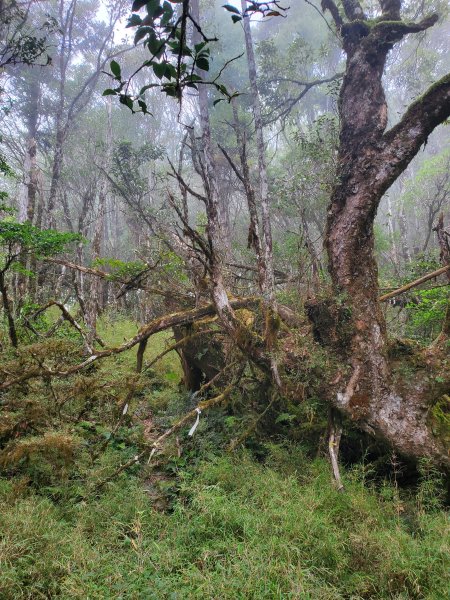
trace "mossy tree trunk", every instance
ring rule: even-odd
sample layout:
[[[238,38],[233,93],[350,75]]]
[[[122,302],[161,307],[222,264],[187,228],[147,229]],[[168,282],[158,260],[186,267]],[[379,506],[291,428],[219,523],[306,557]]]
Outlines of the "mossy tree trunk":
[[[336,294],[342,295],[350,316],[349,330],[342,348],[349,368],[332,400],[334,405],[364,429],[382,438],[403,454],[414,457],[427,456],[449,465],[449,457],[442,443],[434,436],[428,423],[432,403],[437,400],[433,378],[421,372],[408,381],[394,379],[387,353],[386,325],[378,300],[378,274],[374,254],[374,236],[373,225],[381,197],[405,169],[433,130],[450,115],[450,75],[445,76],[410,106],[398,124],[386,131],[388,114],[382,79],[389,51],[408,34],[424,31],[436,23],[438,15],[432,15],[418,23],[407,23],[401,20],[401,0],[380,0],[381,17],[368,21],[358,1],[343,1],[345,15],[341,15],[333,0],[323,0],[322,7],[331,12],[348,58],[339,100],[341,126],[337,176],[328,213],[326,241],[330,272]],[[430,356],[429,367],[438,358]]]

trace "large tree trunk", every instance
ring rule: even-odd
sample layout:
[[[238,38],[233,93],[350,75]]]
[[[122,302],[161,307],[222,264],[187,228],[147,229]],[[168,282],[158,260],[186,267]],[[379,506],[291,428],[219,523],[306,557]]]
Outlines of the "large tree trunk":
[[[345,23],[333,2],[328,0],[323,3],[331,12],[340,31],[347,56],[347,65],[339,100],[341,127],[337,179],[328,213],[326,244],[330,271],[336,294],[342,294],[348,308],[346,334],[339,339],[350,367],[346,380],[332,399],[334,405],[364,429],[382,438],[403,454],[414,457],[426,456],[449,465],[449,457],[441,441],[433,435],[429,419],[430,409],[444,389],[439,390],[426,371],[416,372],[413,378],[394,378],[388,357],[386,325],[378,300],[378,274],[374,254],[373,223],[381,197],[407,166],[434,128],[450,115],[450,77],[444,77],[409,108],[399,124],[386,132],[387,108],[382,82],[386,59],[390,49],[408,33],[422,31],[433,25],[438,18],[434,15],[417,24],[401,22],[398,0],[381,0],[382,18],[368,22],[358,2],[343,2],[346,18]],[[430,365],[439,362],[438,357],[429,357]]]

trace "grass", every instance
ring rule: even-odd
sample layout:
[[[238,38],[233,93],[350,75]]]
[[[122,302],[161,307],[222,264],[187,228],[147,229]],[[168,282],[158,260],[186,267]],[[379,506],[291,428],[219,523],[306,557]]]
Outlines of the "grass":
[[[266,465],[256,463],[247,453],[205,461],[197,471],[182,474],[181,494],[171,513],[162,513],[153,509],[138,480],[128,475],[111,485],[102,496],[60,506],[38,495],[18,496],[14,484],[3,482],[1,492],[1,597],[7,600],[48,598],[71,599],[258,599],[340,599],[381,598],[441,600],[447,596],[449,567],[448,524],[443,511],[417,511],[414,529],[398,509],[398,503],[387,494],[380,494],[362,484],[359,474],[346,473],[347,491],[342,495],[331,487],[328,464],[324,461],[307,462],[300,452],[276,446],[271,448]]]
[[[104,340],[107,346],[118,346],[135,335],[139,329],[139,325],[135,322],[129,319],[120,318],[118,319],[107,315],[100,320],[98,329],[100,337]],[[168,383],[178,383],[182,376],[182,371],[180,361],[176,352],[172,351],[164,356],[158,363],[156,367],[159,375],[163,376]],[[145,353],[144,362],[149,362],[174,342],[169,331],[164,331],[151,336]],[[137,347],[134,350],[120,354],[115,358],[116,362],[116,366],[128,373],[135,368]]]
[[[167,427],[175,415],[185,412],[190,399],[177,388],[181,370],[177,354],[171,351],[152,371],[136,378],[136,393],[125,421],[110,439],[135,367],[135,351],[101,361],[95,369],[69,381],[55,381],[50,391],[43,382],[35,382],[26,390],[12,390],[2,398],[9,403],[8,420],[34,425],[6,444],[8,461],[3,460],[4,478],[0,480],[0,600],[263,600],[267,599],[336,600],[394,599],[399,600],[441,600],[448,597],[450,560],[448,516],[442,507],[442,491],[437,474],[424,464],[423,478],[415,494],[405,495],[394,485],[370,482],[370,465],[356,464],[352,470],[343,470],[346,492],[340,495],[331,484],[329,464],[325,459],[314,460],[298,445],[258,444],[258,460],[251,453],[223,454],[229,435],[226,415],[219,410],[203,417],[195,437],[190,441],[180,432],[183,457],[163,455],[167,460],[161,489],[168,499],[164,513],[153,496],[148,494],[139,469],[123,474],[96,493],[94,484],[137,453],[143,441],[140,420],[150,412]],[[130,320],[103,317],[99,330],[108,345],[118,345],[136,333],[138,326]],[[161,352],[169,342],[169,334],[163,333],[151,338],[146,354],[147,361]],[[64,347],[57,345],[42,348],[48,362]],[[93,458],[106,439],[110,442],[98,459]],[[61,404],[61,411],[55,410],[55,397]]]

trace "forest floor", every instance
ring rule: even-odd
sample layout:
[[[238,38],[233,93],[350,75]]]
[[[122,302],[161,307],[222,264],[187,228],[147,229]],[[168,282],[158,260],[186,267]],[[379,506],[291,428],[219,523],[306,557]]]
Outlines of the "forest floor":
[[[191,440],[183,430],[151,464],[138,465],[116,477],[99,490],[98,483],[138,452],[153,429],[162,431],[192,406],[192,398],[180,389],[181,367],[174,351],[139,377],[132,376],[136,353],[128,352],[107,360],[88,374],[54,384],[52,390],[37,382],[4,394],[7,407],[0,431],[0,437],[6,437],[9,423],[22,423],[0,454],[0,596],[1,600],[42,599],[118,600],[211,599],[223,600],[272,599],[420,599],[441,600],[448,597],[450,564],[449,527],[440,475],[429,468],[411,486],[401,487],[395,476],[376,478],[372,464],[362,459],[342,468],[345,492],[340,494],[332,484],[327,458],[306,445],[272,437],[250,441],[247,448],[230,454],[225,449],[239,423],[239,415],[223,408],[201,416],[199,429]],[[136,324],[118,317],[103,322],[100,333],[108,344],[117,344],[136,332]],[[145,360],[155,357],[169,341],[165,333],[151,339]],[[122,416],[126,388],[136,387],[126,415]]]

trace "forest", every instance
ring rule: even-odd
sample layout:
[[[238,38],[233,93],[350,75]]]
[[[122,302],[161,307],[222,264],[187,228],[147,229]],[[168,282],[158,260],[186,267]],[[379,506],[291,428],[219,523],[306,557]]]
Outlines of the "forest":
[[[450,3],[441,0],[0,0],[0,599],[161,600],[365,599],[444,600],[450,588],[449,472],[450,447]]]

